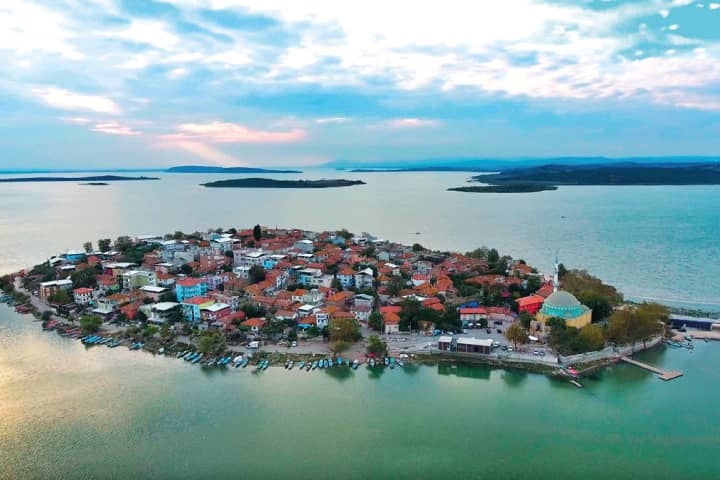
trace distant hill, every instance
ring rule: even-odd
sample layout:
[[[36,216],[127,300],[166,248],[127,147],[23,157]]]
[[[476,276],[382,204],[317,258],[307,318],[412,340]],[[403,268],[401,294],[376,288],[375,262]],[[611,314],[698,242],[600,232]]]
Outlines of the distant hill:
[[[298,173],[302,173],[301,171],[293,170],[279,170],[258,168],[246,167],[222,167],[212,166],[190,165],[188,166],[177,166],[166,169],[165,172],[170,173],[220,173],[224,174],[229,173]]]
[[[156,180],[160,179],[156,177],[147,177],[143,176],[137,177],[130,177],[111,175],[102,175],[98,176],[72,177],[22,177],[6,178],[0,179],[0,182],[9,183],[36,182],[87,182],[100,183],[118,181],[133,181]]]
[[[496,185],[518,184],[571,185],[720,185],[720,163],[679,163],[643,164],[632,162],[625,162],[606,165],[565,165],[551,164],[534,167],[509,169],[496,174],[478,175],[473,177],[474,181]]]
[[[327,188],[344,187],[358,185],[364,185],[365,182],[358,180],[332,179],[314,180],[282,180],[262,178],[243,178],[241,179],[233,179],[216,181],[202,184],[202,186],[216,188],[314,188]]]

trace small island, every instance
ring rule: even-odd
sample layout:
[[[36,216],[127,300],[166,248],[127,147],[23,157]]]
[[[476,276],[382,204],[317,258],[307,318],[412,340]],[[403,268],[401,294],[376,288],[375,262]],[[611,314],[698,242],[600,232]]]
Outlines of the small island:
[[[358,180],[336,179],[306,180],[280,180],[264,178],[244,178],[238,179],[220,180],[201,184],[202,186],[212,188],[293,188],[306,189],[329,188],[345,187],[365,184],[365,182]]]
[[[537,184],[510,184],[506,185],[498,185],[476,186],[456,187],[446,189],[449,191],[468,192],[475,193],[533,193],[545,191],[552,191],[557,190],[557,186]]]
[[[109,185],[109,183],[103,182],[89,182],[85,183],[81,183],[78,185],[87,186],[105,186]]]
[[[26,177],[0,178],[0,182],[7,183],[19,183],[42,182],[86,182],[86,184],[99,184],[116,181],[134,181],[159,180],[159,178],[142,176],[136,177],[131,177],[112,175],[101,175],[99,176],[73,177]]]

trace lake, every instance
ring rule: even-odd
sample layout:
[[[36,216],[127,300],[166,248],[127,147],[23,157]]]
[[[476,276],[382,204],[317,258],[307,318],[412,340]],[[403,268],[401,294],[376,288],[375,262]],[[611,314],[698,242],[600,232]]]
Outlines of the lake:
[[[649,373],[628,365],[617,365],[583,381],[584,390],[541,375],[476,366],[419,366],[380,371],[338,369],[308,372],[273,367],[257,374],[248,369],[208,370],[181,361],[120,348],[86,347],[78,341],[41,331],[39,323],[0,304],[0,478],[350,478],[587,478],[710,479],[720,476],[717,398],[720,393],[719,345],[699,343],[694,350],[662,348],[639,355],[640,359],[671,369],[681,369],[686,375],[667,384]]]
[[[80,248],[85,241],[121,235],[161,234],[182,230],[187,232],[218,227],[248,227],[258,223],[271,227],[296,227],[312,230],[347,228],[356,232],[369,232],[386,239],[411,244],[416,242],[435,249],[465,251],[486,245],[527,261],[543,271],[550,271],[557,251],[561,262],[570,267],[585,269],[620,288],[629,298],[655,300],[677,305],[720,311],[720,290],[712,279],[720,278],[720,186],[561,187],[558,191],[523,194],[477,194],[445,191],[449,187],[465,185],[470,173],[354,173],[323,169],[308,169],[303,175],[241,175],[159,174],[161,181],[120,182],[107,186],[85,186],[72,183],[0,184],[0,274],[38,263],[63,250]],[[343,178],[364,180],[367,185],[333,189],[304,190],[292,189],[208,189],[198,184],[219,179],[252,176],[275,178]]]

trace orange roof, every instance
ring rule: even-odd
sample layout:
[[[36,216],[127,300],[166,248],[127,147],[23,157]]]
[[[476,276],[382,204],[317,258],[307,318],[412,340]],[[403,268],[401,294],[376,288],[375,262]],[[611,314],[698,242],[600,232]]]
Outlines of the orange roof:
[[[193,287],[203,283],[207,283],[208,282],[204,279],[196,278],[186,278],[188,279],[181,280],[177,282],[177,285],[184,287]]]
[[[183,303],[189,304],[200,305],[207,303],[215,302],[214,301],[214,300],[209,298],[200,296],[196,296],[196,297],[189,298],[184,300]]]
[[[383,313],[384,323],[389,324],[399,324],[400,320],[400,316],[393,312],[385,312],[387,313]]]
[[[242,326],[243,325],[250,327],[262,328],[265,325],[266,321],[264,318],[252,318],[242,322]]]
[[[93,290],[89,288],[79,288],[74,290],[74,293],[81,294],[93,293]]]
[[[544,302],[545,298],[539,295],[535,294],[536,295],[532,295],[525,297],[519,298],[515,301],[517,302],[519,306],[524,306],[531,305]]]
[[[380,312],[381,313],[383,314],[388,313],[399,313],[403,310],[401,306],[384,306],[379,308]]]

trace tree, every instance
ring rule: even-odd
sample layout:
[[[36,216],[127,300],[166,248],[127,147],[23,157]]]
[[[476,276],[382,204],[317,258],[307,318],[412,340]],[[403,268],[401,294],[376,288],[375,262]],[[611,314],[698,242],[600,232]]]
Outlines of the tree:
[[[93,250],[92,243],[89,241],[88,241],[83,244],[83,247],[86,253],[90,254]]]
[[[339,318],[331,321],[329,331],[329,339],[333,342],[342,342],[353,343],[359,340],[361,337],[359,325],[354,318]]]
[[[336,235],[346,240],[346,241],[352,238],[353,234],[346,229],[344,228],[336,232]]]
[[[377,335],[370,335],[368,339],[368,344],[366,349],[368,354],[373,354],[379,357],[384,357],[387,352],[387,346],[385,342]]]
[[[90,315],[88,316],[84,316],[80,318],[80,322],[81,332],[86,335],[88,334],[97,332],[102,324],[102,318],[97,315]]]
[[[227,344],[224,336],[218,332],[212,331],[206,331],[201,333],[198,342],[198,350],[205,355],[210,354],[217,355],[225,351]]]
[[[132,239],[128,236],[119,236],[115,241],[114,245],[115,249],[123,253],[125,253],[131,249],[134,245]]]
[[[592,309],[592,322],[598,322],[607,318],[613,313],[613,307],[609,299],[605,296],[595,291],[582,291],[576,295],[576,298],[583,304]]]
[[[424,248],[421,244],[417,243],[414,243],[412,246],[412,250],[415,252],[419,252],[424,250]]]
[[[146,327],[142,330],[142,334],[143,338],[148,339],[152,338],[153,337],[158,333],[159,329],[157,326],[153,325],[146,325]]]
[[[107,252],[110,250],[111,240],[109,239],[102,239],[98,240],[98,248],[102,253]]]
[[[593,293],[605,297],[612,306],[620,304],[623,300],[622,294],[618,292],[616,288],[610,285],[605,284],[599,279],[591,275],[586,270],[568,270],[560,277],[563,288],[577,297],[586,294]]]
[[[180,268],[180,272],[186,275],[190,275],[194,272],[193,271],[192,267],[188,264],[183,264]]]
[[[493,248],[489,250],[487,254],[487,258],[488,266],[492,269],[495,267],[498,262],[500,258],[498,251]]]
[[[524,311],[520,313],[519,318],[520,324],[521,324],[523,328],[527,329],[530,327],[531,323],[534,319],[534,318],[529,312],[525,311]]]
[[[660,305],[653,303],[646,303],[636,306],[627,306],[615,311],[608,321],[608,339],[620,344],[633,343],[640,340],[644,342],[651,338],[659,332],[660,328],[660,322],[664,322],[668,315],[667,309]]]
[[[378,311],[373,311],[370,315],[368,319],[368,326],[376,331],[382,331],[383,319],[382,314]]]
[[[56,304],[64,305],[70,303],[72,300],[69,295],[67,291],[63,289],[58,289],[53,295],[49,297],[49,303]]]
[[[181,231],[175,231],[173,235],[173,238],[176,240],[182,240],[184,237],[185,236],[183,232]]]
[[[50,310],[46,310],[42,312],[41,316],[41,320],[45,321],[49,321],[50,320],[52,316],[52,312]]]
[[[136,320],[142,323],[146,323],[148,319],[146,314],[142,310],[138,310],[135,316],[135,320]]]
[[[96,281],[97,271],[93,268],[85,268],[85,269],[74,271],[70,276],[74,288],[91,288],[95,287],[97,283]]]
[[[342,286],[338,278],[336,277],[334,277],[331,283],[331,288],[338,291],[343,290]]]
[[[330,346],[330,348],[333,354],[337,355],[345,351],[350,347],[350,343],[346,341],[338,340],[339,341],[334,341]]]
[[[287,336],[288,341],[292,342],[297,340],[298,337],[297,332],[295,329],[291,329]]]
[[[263,281],[266,279],[266,275],[265,271],[263,267],[259,265],[253,265],[249,271],[249,276],[251,283],[258,283]]]
[[[256,242],[260,241],[262,237],[262,230],[260,225],[256,224],[253,228],[253,237],[255,241]]]
[[[388,283],[387,288],[388,293],[392,296],[398,296],[401,292],[406,286],[406,282],[403,278],[398,276],[393,276]]]
[[[528,335],[526,331],[522,327],[519,323],[514,323],[506,330],[505,334],[506,338],[514,344],[516,348],[518,343],[522,344],[527,343],[528,339]]]
[[[579,335],[584,345],[583,346],[586,351],[595,351],[600,350],[605,346],[605,342],[602,329],[596,325],[590,324],[580,329]]]

